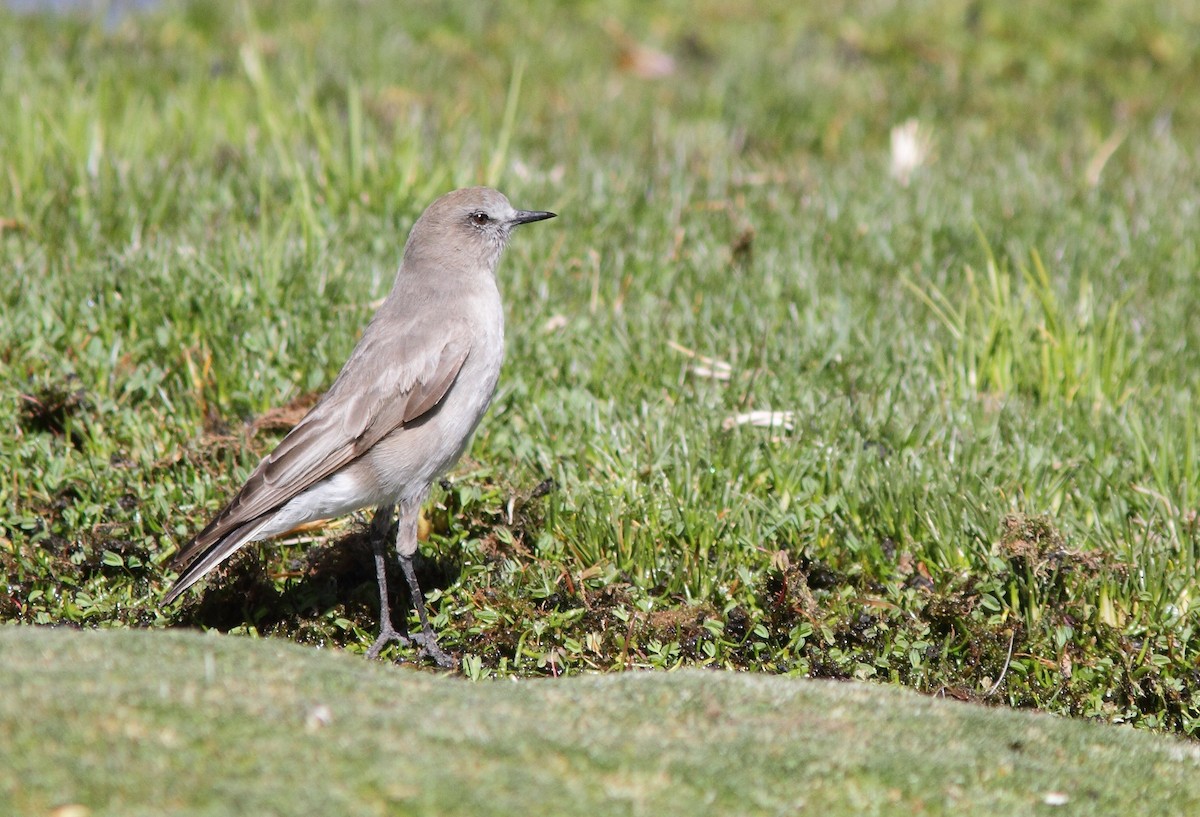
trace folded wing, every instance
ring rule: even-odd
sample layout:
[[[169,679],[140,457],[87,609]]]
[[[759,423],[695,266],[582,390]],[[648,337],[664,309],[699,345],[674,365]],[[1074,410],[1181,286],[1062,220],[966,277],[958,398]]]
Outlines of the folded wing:
[[[175,564],[188,565],[162,603],[168,603],[252,538],[276,511],[311,487],[349,465],[387,435],[437,409],[455,381],[470,351],[469,333],[464,325],[400,326],[392,323],[386,334],[378,329],[383,322],[375,321],[370,326],[329,391],[256,468],[234,499],[176,556]]]

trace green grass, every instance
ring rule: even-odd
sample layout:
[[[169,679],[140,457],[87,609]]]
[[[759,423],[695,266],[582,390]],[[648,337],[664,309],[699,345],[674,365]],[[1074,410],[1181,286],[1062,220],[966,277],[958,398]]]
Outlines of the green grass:
[[[287,426],[283,406],[302,406],[331,381],[389,283],[409,226],[428,201],[451,187],[491,180],[521,207],[553,209],[561,218],[517,235],[500,268],[510,336],[500,391],[469,455],[434,498],[421,568],[441,640],[473,678],[703,665],[826,678],[876,679],[925,691],[1194,735],[1200,727],[1197,426],[1200,169],[1200,15],[1189,2],[829,4],[559,4],[532,1],[506,5],[285,3],[174,4],[112,22],[0,12],[0,422],[12,432],[0,437],[0,618],[109,628],[199,626],[365,650],[376,626],[371,574],[358,519],[245,553],[177,609],[159,611],[171,555],[216,511]],[[929,159],[904,184],[889,173],[890,129],[915,116],[930,142]],[[636,42],[671,55],[675,73],[655,80],[637,73]],[[726,428],[728,418],[757,409],[792,413],[788,425]]]
[[[357,814],[508,815],[548,810],[563,815],[692,814],[778,815],[812,810],[824,814],[1024,815],[1050,809],[1061,815],[1193,813],[1200,805],[1200,750],[1180,740],[1099,725],[916,696],[909,691],[857,684],[800,681],[757,674],[704,672],[650,673],[477,685],[289,645],[175,633],[74,633],[2,630],[0,721],[6,736],[0,779],[0,803],[6,814],[86,813],[90,815]]]

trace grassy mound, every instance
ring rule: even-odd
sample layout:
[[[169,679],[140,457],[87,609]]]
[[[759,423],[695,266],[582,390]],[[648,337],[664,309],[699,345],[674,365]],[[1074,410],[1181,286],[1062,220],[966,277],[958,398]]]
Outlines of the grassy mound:
[[[1200,752],[1192,745],[1149,733],[933,699],[895,688],[718,672],[640,673],[509,683],[472,683],[284,643],[176,632],[102,632],[9,628],[0,632],[0,732],[6,736],[0,768],[0,811],[6,814],[322,814],[658,814],[1029,814],[1055,806],[1055,814],[1123,813],[1135,802],[1142,813],[1195,813],[1200,806]]]

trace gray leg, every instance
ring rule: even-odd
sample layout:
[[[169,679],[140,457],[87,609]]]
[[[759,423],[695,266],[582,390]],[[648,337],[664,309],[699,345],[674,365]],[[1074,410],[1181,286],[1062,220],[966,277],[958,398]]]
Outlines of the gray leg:
[[[458,662],[442,650],[437,643],[436,637],[429,622],[424,603],[423,594],[418,584],[413,565],[413,557],[418,547],[417,536],[417,526],[422,497],[401,504],[396,543],[401,568],[408,586],[412,600],[422,627],[422,633],[411,639],[422,646],[420,656],[430,658],[439,666],[446,668],[454,668]]]
[[[412,562],[412,556],[402,556],[400,558],[401,567],[408,585],[414,606],[418,614],[422,628],[422,633],[411,639],[421,645],[421,656],[431,658],[439,666],[446,668],[452,668],[457,666],[457,661],[442,650],[438,644],[435,635],[429,622],[423,600],[423,594],[417,582]]]
[[[382,650],[388,643],[396,642],[406,647],[410,640],[395,629],[392,622],[386,567],[386,545],[393,528],[393,505],[378,507],[370,527],[370,536],[373,548],[380,600],[380,634],[366,654],[369,659],[377,658]]]

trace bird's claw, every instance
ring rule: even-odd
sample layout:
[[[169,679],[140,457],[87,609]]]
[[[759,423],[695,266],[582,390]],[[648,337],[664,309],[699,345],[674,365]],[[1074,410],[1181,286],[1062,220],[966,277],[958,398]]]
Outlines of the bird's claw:
[[[397,643],[402,647],[406,647],[410,645],[411,639],[402,634],[389,624],[387,624],[381,627],[380,634],[366,653],[366,657],[372,660],[378,658],[384,647],[393,642]]]
[[[455,669],[459,661],[441,649],[433,635],[423,633],[412,636],[410,640],[421,648],[418,653],[418,658],[429,658],[439,667],[447,669]]]

